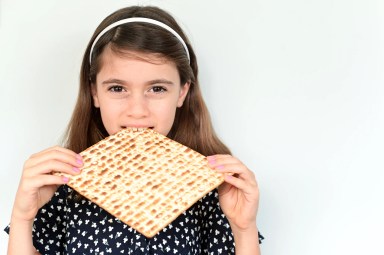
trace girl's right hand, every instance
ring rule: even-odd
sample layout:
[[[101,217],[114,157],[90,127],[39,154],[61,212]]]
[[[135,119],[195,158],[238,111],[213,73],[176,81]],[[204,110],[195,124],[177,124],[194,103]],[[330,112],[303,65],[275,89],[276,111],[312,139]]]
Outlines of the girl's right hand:
[[[81,156],[70,150],[60,147],[53,147],[33,155],[25,162],[21,180],[17,191],[12,214],[12,217],[24,221],[33,221],[39,209],[50,200],[54,193],[60,185],[67,183],[69,179],[67,177],[52,175],[52,172],[60,172],[74,175],[79,174],[80,170],[79,169],[83,165]]]

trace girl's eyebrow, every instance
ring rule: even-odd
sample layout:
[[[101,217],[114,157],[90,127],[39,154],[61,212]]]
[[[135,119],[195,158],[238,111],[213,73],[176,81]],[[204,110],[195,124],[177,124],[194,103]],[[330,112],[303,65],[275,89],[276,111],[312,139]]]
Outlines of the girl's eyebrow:
[[[150,85],[157,84],[164,84],[173,85],[175,84],[171,81],[166,79],[153,79],[155,80],[151,80],[146,83]]]
[[[171,81],[166,79],[154,79],[149,81],[145,83],[149,85],[158,84],[164,84],[173,85],[175,84]],[[102,85],[113,84],[127,84],[127,82],[123,80],[117,79],[111,78],[113,79],[109,79],[102,82]]]
[[[115,83],[116,84],[123,84],[127,83],[123,80],[117,79],[112,79],[114,78],[110,79],[109,79],[102,82],[102,85]]]

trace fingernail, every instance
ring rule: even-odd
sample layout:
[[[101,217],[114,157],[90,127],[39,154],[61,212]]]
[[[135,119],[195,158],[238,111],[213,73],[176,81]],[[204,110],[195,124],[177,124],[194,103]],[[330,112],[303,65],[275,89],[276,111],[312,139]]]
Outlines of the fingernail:
[[[79,159],[76,160],[76,161],[79,165],[83,165],[83,161]]]
[[[67,183],[69,180],[69,178],[64,176],[63,175],[62,179],[64,183]]]
[[[214,156],[208,156],[207,159],[210,164],[214,164],[215,162],[216,161]]]
[[[76,167],[73,167],[73,171],[79,173],[80,171],[80,169]]]

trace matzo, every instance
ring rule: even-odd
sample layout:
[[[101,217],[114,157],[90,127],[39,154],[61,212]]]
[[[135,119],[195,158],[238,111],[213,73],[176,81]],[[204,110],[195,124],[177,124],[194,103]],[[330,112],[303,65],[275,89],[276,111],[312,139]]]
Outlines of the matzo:
[[[223,175],[216,172],[209,167],[205,156],[150,129],[134,129],[125,129],[114,135],[110,136],[80,153],[83,158],[84,164],[79,175],[73,176],[66,175],[70,178],[68,185],[84,196],[150,239],[206,194],[221,184],[224,180]]]

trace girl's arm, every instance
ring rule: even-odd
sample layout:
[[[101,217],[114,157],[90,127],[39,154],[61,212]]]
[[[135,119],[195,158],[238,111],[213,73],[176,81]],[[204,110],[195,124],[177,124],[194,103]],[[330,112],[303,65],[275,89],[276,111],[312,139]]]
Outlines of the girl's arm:
[[[11,218],[8,247],[8,255],[18,254],[38,254],[33,246],[32,235],[32,228],[35,217],[38,211],[43,205],[49,201],[59,186],[68,182],[68,178],[52,175],[52,171],[61,172],[69,174],[79,174],[79,169],[82,165],[81,157],[70,150],[59,147],[54,147],[33,155],[25,162],[23,171],[19,186],[16,195]]]
[[[236,254],[241,255],[259,255],[260,253],[259,240],[258,231],[256,226],[245,231],[246,230],[236,230],[236,228],[231,225],[235,241],[235,244]]]
[[[211,167],[222,173],[231,173],[234,175],[225,175],[225,182],[218,188],[220,205],[230,224],[235,241],[236,255],[259,255],[260,253],[258,230],[256,224],[256,218],[258,209],[259,197],[259,191],[256,179],[252,171],[251,171],[241,162],[236,158],[230,155],[216,155],[208,157],[208,161]]]
[[[33,221],[26,221],[18,219],[12,217],[10,225],[9,239],[8,246],[8,255],[15,254],[35,255],[39,254],[34,247],[32,241],[32,229]]]

